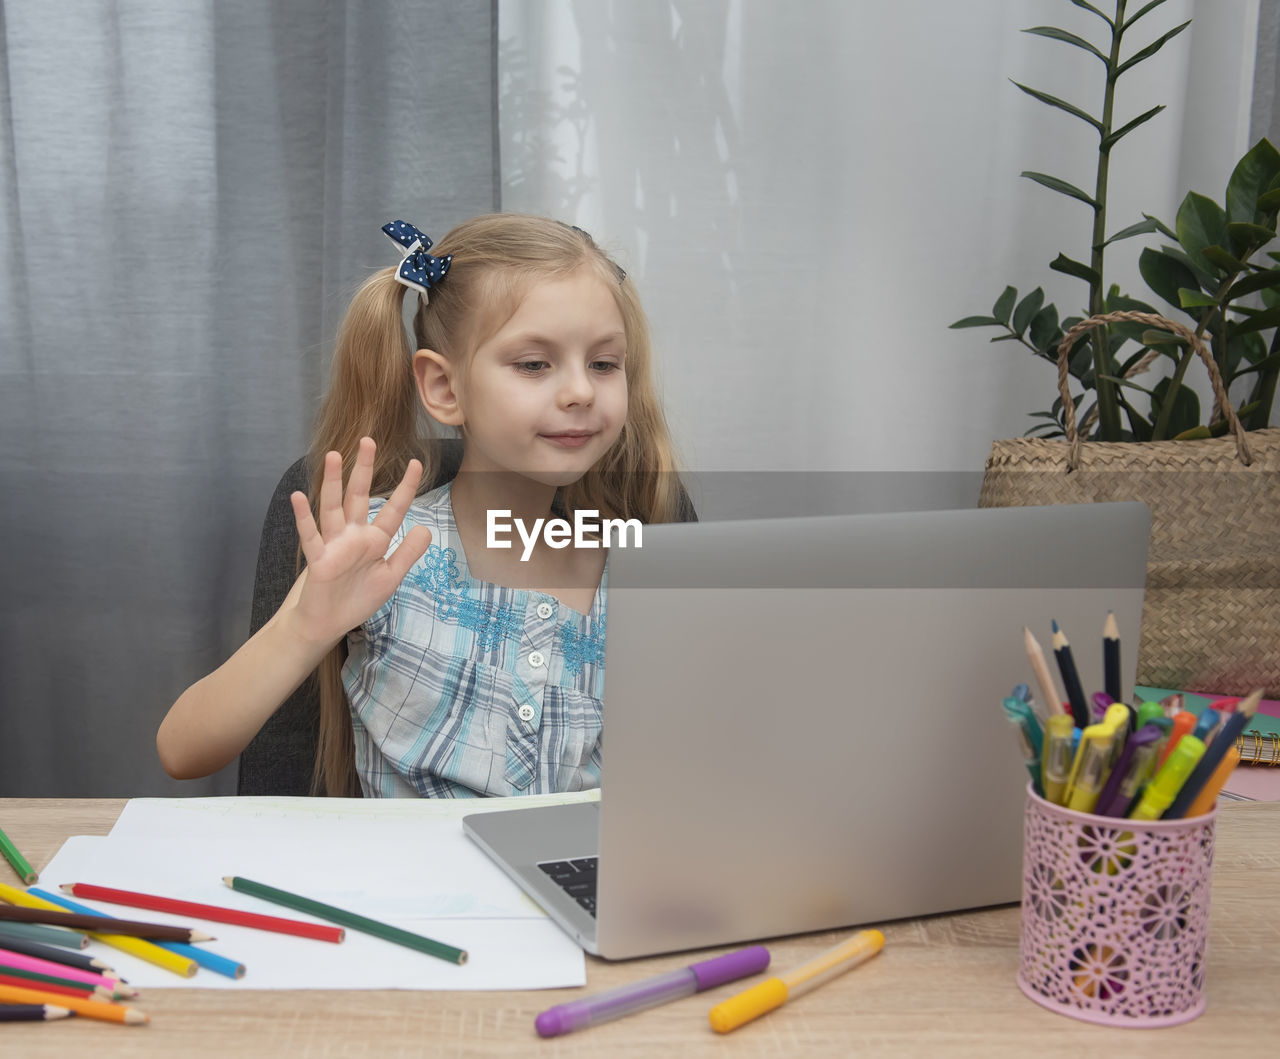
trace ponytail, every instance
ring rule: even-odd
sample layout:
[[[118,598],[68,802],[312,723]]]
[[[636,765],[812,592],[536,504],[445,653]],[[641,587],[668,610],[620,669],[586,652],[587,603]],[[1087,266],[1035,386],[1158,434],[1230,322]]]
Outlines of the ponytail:
[[[395,280],[393,267],[374,274],[356,293],[339,330],[328,389],[319,413],[308,458],[312,473],[309,501],[316,512],[326,452],[337,451],[342,455],[344,489],[362,437],[372,437],[377,443],[370,496],[389,496],[414,457],[424,464],[423,483],[432,483],[437,473],[435,448],[426,444],[412,368],[411,353],[402,317],[405,287]],[[360,796],[360,790],[355,768],[352,726],[341,672],[347,653],[345,637],[322,661],[316,672],[321,706],[312,793],[334,796]]]

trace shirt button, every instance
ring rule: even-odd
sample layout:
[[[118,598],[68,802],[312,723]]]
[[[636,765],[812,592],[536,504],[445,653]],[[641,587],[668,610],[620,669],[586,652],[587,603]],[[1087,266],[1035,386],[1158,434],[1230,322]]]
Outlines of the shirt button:
[[[521,705],[516,712],[522,721],[529,722],[534,718],[535,712],[534,707],[527,703]]]
[[[546,602],[542,602],[537,605],[536,612],[539,618],[546,619],[552,617],[554,610],[553,606]]]
[[[540,651],[534,651],[529,654],[527,660],[530,666],[534,668],[540,668],[544,666],[546,661],[545,657]]]

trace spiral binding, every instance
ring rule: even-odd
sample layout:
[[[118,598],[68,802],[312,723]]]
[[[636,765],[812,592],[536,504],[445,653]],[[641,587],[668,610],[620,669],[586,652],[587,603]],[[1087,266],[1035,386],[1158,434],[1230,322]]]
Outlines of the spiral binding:
[[[1236,747],[1241,756],[1241,761],[1256,765],[1269,766],[1280,766],[1280,733],[1263,733],[1255,728],[1237,737]]]

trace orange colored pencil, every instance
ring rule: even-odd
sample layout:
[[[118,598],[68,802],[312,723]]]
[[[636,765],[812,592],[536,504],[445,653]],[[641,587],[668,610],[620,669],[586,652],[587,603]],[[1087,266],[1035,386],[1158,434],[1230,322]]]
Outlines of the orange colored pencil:
[[[0,1003],[37,1004],[55,1004],[87,1017],[105,1021],[134,1025],[148,1023],[150,1017],[134,1008],[99,1000],[84,999],[37,990],[5,985],[0,985]]]

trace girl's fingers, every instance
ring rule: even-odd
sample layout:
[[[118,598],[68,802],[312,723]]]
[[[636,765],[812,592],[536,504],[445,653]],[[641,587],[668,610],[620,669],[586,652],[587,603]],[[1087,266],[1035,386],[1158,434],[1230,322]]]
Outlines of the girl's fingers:
[[[345,521],[342,504],[342,457],[337,451],[330,451],[325,456],[324,471],[318,504],[319,530],[325,540],[330,539],[340,533],[344,527]]]
[[[372,524],[390,536],[394,535],[405,515],[416,494],[416,490],[422,474],[422,465],[416,458],[409,462],[402,479],[375,517]]]
[[[291,494],[290,499],[301,546],[308,565],[318,560],[323,552],[323,541],[312,514],[306,494],[296,491]]]
[[[376,446],[372,438],[362,437],[359,443],[356,460],[348,480],[345,499],[343,504],[345,519],[348,523],[363,524],[368,521],[368,503]]]
[[[425,526],[419,525],[410,529],[396,549],[386,560],[387,566],[398,582],[402,580],[413,566],[423,555],[430,544],[432,537],[431,531]]]

